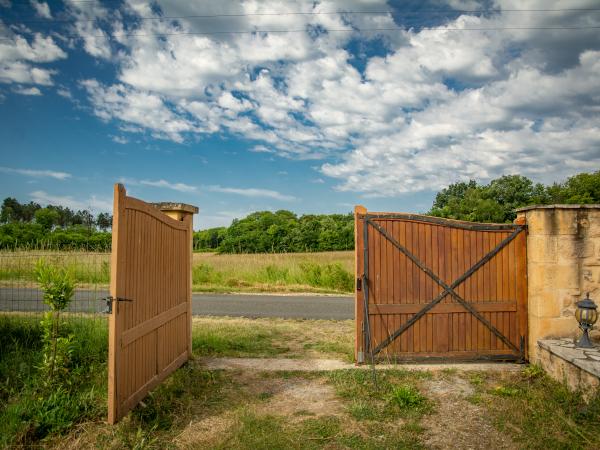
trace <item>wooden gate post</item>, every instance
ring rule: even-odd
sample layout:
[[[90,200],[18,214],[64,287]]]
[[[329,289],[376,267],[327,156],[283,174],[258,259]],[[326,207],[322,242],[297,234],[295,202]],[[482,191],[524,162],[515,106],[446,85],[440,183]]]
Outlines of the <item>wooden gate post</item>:
[[[365,340],[364,329],[364,287],[362,284],[368,280],[363,280],[364,270],[364,253],[364,232],[363,219],[358,217],[367,213],[367,209],[363,206],[357,205],[354,210],[355,222],[355,291],[355,331],[356,335],[355,344],[355,360],[356,364],[361,364],[365,362],[365,349],[364,344]]]
[[[176,220],[184,222],[188,227],[189,242],[188,246],[189,256],[189,266],[187,269],[188,283],[188,291],[187,295],[188,309],[187,333],[188,337],[188,356],[192,358],[192,279],[193,257],[193,215],[199,212],[198,207],[188,204],[168,202],[151,204],[168,216]]]

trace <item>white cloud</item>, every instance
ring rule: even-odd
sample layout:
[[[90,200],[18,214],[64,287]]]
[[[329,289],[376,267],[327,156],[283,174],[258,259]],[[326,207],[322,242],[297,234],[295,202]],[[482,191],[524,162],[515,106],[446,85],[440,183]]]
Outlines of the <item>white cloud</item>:
[[[39,2],[36,0],[32,0],[30,2],[33,7],[34,7],[37,16],[48,19],[51,19],[52,17],[49,6],[46,2]]]
[[[113,136],[110,138],[114,141],[113,142],[123,145],[129,143],[129,140],[126,138],[122,136]]]
[[[241,188],[223,187],[216,185],[214,186],[208,186],[207,189],[208,191],[221,193],[238,195],[246,197],[260,198],[260,197],[273,199],[283,201],[292,201],[297,199],[294,196],[286,195],[273,190],[256,188]]]
[[[25,37],[14,33],[0,21],[0,83],[16,83],[48,86],[53,84],[52,77],[56,72],[54,69],[40,68],[38,64],[49,63],[66,58],[67,54],[54,42],[53,38],[48,36],[44,37],[39,33],[35,33],[32,39],[28,41]]]
[[[13,89],[13,93],[14,92],[18,94],[29,96],[38,96],[42,95],[41,91],[36,87],[34,87],[26,88],[22,86],[18,86]]]
[[[148,186],[173,190],[181,192],[196,192],[198,187],[189,185],[182,183],[175,183],[167,181],[163,179],[155,180],[140,180],[129,178],[121,178],[120,181],[121,183],[137,186]]]
[[[473,177],[485,179],[517,171],[543,181],[561,178],[586,164],[598,166],[600,142],[598,123],[600,112],[600,37],[596,30],[548,30],[558,26],[600,26],[600,17],[583,12],[565,11],[544,12],[504,11],[524,8],[517,0],[495,0],[494,13],[483,15],[460,13],[454,18],[400,31],[335,33],[314,31],[350,28],[391,28],[397,25],[390,14],[254,15],[249,14],[295,11],[330,12],[345,10],[389,10],[386,2],[324,2],[308,4],[298,1],[190,2],[161,0],[159,12],[167,16],[243,14],[215,20],[142,21],[123,27],[118,14],[112,26],[99,31],[113,34],[125,50],[113,55],[109,46],[85,50],[99,58],[116,57],[117,81],[109,86],[92,79],[83,82],[98,118],[119,121],[123,130],[149,131],[153,136],[178,142],[213,133],[233,134],[249,140],[249,151],[269,153],[292,159],[321,159],[321,174],[338,180],[338,189],[385,197],[444,186],[454,181]],[[216,187],[219,192],[276,198],[276,191]],[[308,30],[300,33],[242,33],[203,35],[193,33],[229,30]],[[130,14],[145,16],[156,14],[145,2],[131,1],[126,5]],[[106,21],[106,11],[91,12],[90,7],[70,5],[77,15]],[[536,0],[527,4],[528,9],[565,9],[560,1]],[[448,6],[458,9],[479,9],[479,3],[469,0],[448,0]],[[381,45],[377,55],[351,47],[363,45]],[[569,8],[592,8],[593,0],[579,0]],[[92,34],[77,25],[82,39]],[[362,57],[362,65],[351,64]]]
[[[82,210],[86,209],[95,212],[111,212],[113,207],[113,202],[108,199],[98,198],[97,196],[93,195],[86,199],[77,200],[70,196],[63,196],[50,194],[42,190],[29,193],[32,200],[42,205],[47,205],[49,204],[57,206],[59,205],[68,207],[74,210]]]
[[[118,119],[131,124],[142,126],[156,132],[155,136],[161,138],[168,138],[178,142],[183,142],[182,132],[192,131],[195,127],[188,120],[179,116],[168,108],[160,96],[152,93],[141,91],[122,85],[104,86],[95,80],[85,80],[80,83],[88,92],[94,105],[94,113],[103,120]]]
[[[41,178],[46,177],[53,178],[59,180],[65,180],[71,178],[71,174],[65,172],[48,170],[22,169],[6,167],[0,167],[0,172],[16,174],[31,177]]]

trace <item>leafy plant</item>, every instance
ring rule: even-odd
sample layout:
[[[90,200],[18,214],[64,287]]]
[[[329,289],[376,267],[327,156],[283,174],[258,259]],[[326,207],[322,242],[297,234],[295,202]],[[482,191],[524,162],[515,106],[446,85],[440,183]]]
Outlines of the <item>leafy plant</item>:
[[[71,301],[74,294],[75,284],[69,270],[48,264],[45,260],[39,259],[35,270],[36,278],[43,292],[43,300],[50,308],[41,322],[43,333],[43,358],[40,368],[46,376],[45,383],[52,384],[58,372],[64,376],[68,368],[73,349],[74,336],[70,333],[66,336],[60,315],[67,307]]]
[[[389,395],[387,400],[390,403],[400,407],[402,409],[415,409],[424,405],[427,400],[415,387],[406,384],[395,387]]]

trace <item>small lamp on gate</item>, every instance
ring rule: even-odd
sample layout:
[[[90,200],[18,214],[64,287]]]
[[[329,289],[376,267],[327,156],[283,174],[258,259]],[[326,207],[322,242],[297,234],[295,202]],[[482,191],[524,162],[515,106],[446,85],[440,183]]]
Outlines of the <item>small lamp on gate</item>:
[[[589,297],[589,293],[587,293],[586,298],[576,303],[577,309],[575,313],[575,316],[583,333],[576,345],[578,347],[585,348],[589,348],[593,347],[592,343],[589,337],[589,331],[596,322],[598,318],[597,305]]]

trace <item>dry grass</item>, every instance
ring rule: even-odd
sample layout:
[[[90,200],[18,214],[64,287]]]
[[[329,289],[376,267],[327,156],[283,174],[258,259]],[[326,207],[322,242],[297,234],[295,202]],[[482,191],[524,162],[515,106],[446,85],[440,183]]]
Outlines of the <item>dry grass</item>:
[[[321,320],[296,320],[269,318],[254,319],[222,317],[194,317],[193,322],[193,346],[195,354],[201,356],[246,357],[269,357],[278,356],[288,358],[335,358],[353,361],[354,329],[354,321],[350,320],[341,321]]]
[[[353,289],[354,252],[350,251],[338,252],[276,254],[235,254],[195,253],[193,257],[193,290],[197,292],[293,292],[348,293]],[[79,287],[107,287],[110,280],[110,253],[33,251],[0,251],[0,286],[15,287],[35,287],[34,268],[38,258],[44,258],[53,264],[70,268]]]
[[[194,291],[245,292],[321,292],[328,293],[351,292],[353,286],[354,252],[350,251],[336,252],[273,254],[232,254],[194,253]]]
[[[257,269],[263,269],[270,265],[274,265],[292,270],[296,269],[301,263],[308,262],[313,262],[323,264],[328,264],[339,263],[348,271],[354,271],[354,251],[334,251],[330,252],[294,253],[258,254],[227,254],[205,253],[194,253],[193,258],[194,266],[202,263],[209,264],[219,271],[224,272],[252,272]]]

